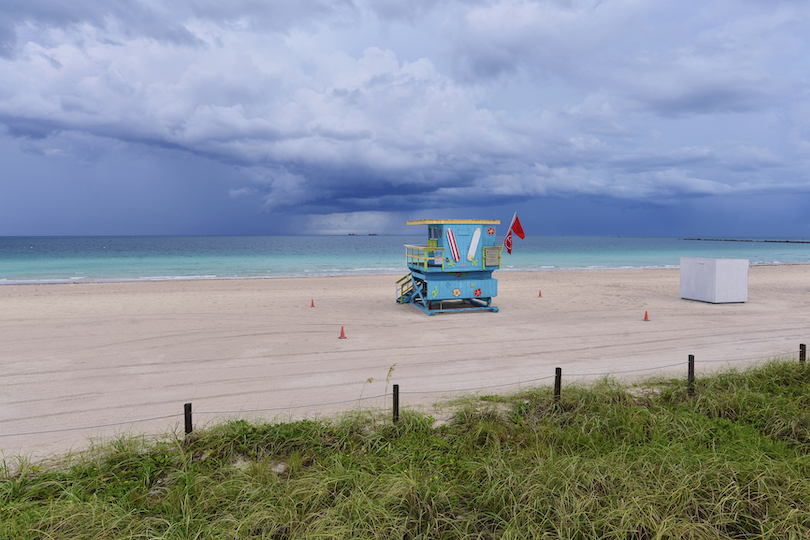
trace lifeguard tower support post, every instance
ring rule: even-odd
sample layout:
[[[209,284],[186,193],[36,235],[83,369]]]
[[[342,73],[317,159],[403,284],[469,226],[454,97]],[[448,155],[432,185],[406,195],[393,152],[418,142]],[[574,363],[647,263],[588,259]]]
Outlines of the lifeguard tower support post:
[[[497,294],[497,280],[492,277],[492,272],[501,266],[501,246],[496,245],[496,225],[500,225],[500,220],[472,220],[450,219],[446,220],[430,220],[408,221],[406,225],[428,225],[428,245],[406,245],[406,262],[410,273],[397,281],[397,301],[402,304],[414,304],[428,314],[474,310],[498,311],[497,307],[491,305],[492,300]]]

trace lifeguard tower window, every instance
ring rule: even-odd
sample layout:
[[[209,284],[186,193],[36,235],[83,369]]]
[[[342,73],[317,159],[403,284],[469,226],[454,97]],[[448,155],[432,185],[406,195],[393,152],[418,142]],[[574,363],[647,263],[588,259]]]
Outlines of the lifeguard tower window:
[[[438,240],[441,236],[440,227],[429,227],[429,238],[428,247],[438,247]],[[440,264],[440,261],[437,263]]]

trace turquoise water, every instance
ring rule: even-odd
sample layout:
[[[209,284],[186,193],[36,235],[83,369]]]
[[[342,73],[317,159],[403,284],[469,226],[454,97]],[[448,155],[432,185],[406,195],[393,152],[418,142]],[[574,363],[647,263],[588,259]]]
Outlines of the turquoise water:
[[[0,284],[236,278],[260,278],[386,274],[405,274],[404,243],[425,244],[426,235],[413,236],[202,237],[0,237]],[[578,237],[528,236],[523,240],[515,238],[513,254],[504,253],[502,271],[537,271],[569,269],[678,267],[680,257],[713,257],[750,259],[751,264],[810,264],[810,243],[747,241],[698,241],[675,238],[629,237]]]

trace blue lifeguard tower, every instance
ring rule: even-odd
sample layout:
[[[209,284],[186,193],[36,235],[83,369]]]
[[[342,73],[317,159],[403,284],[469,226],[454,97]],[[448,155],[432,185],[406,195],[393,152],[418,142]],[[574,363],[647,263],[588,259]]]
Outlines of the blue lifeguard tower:
[[[428,225],[428,245],[406,245],[406,263],[410,272],[397,282],[397,302],[404,304],[414,304],[428,314],[474,310],[498,311],[497,307],[491,305],[492,300],[497,294],[497,280],[492,277],[492,272],[500,268],[502,246],[496,245],[496,225],[500,225],[500,220],[475,220],[449,219],[408,221],[406,225]]]

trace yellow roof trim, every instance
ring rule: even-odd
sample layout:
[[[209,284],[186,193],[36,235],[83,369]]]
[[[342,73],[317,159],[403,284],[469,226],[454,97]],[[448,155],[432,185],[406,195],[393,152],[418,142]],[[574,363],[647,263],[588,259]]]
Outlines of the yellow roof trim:
[[[424,219],[426,220],[408,221],[405,223],[408,225],[416,225],[459,224],[470,224],[493,225],[499,225],[501,220],[486,220],[464,219],[442,219],[436,220]]]

